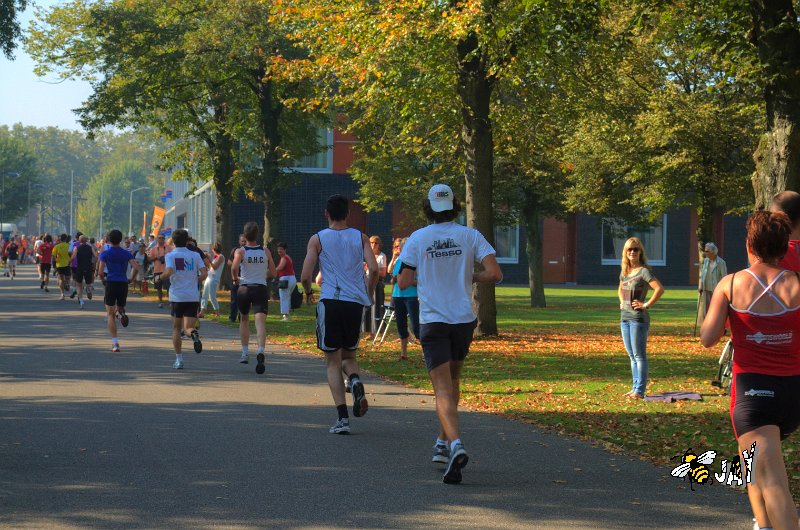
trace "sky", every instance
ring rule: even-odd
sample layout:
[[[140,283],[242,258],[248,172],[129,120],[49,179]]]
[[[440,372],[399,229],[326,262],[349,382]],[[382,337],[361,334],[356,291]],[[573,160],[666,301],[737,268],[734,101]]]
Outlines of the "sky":
[[[20,123],[24,125],[40,127],[55,126],[62,129],[81,130],[77,117],[72,111],[91,95],[91,85],[82,81],[74,81],[52,82],[56,79],[39,78],[33,73],[34,63],[21,46],[16,49],[14,61],[10,61],[0,54],[0,126]],[[35,12],[30,1],[28,7],[20,17],[21,26],[25,32]],[[48,7],[58,5],[63,2],[56,0],[34,0],[37,5]]]

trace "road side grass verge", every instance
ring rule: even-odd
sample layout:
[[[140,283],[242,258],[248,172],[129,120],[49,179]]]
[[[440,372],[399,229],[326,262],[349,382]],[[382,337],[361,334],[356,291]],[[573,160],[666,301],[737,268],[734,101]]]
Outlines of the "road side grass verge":
[[[669,391],[689,391],[701,393],[702,401],[682,401],[672,404],[625,399],[622,395],[630,389],[630,365],[620,337],[618,302],[615,288],[547,288],[547,309],[530,309],[527,288],[501,287],[497,291],[499,337],[475,339],[463,372],[461,402],[472,410],[499,413],[597,443],[609,450],[639,455],[661,465],[679,465],[679,457],[690,447],[697,453],[713,449],[719,454],[714,469],[717,473],[722,459],[731,459],[737,452],[729,417],[729,397],[708,383],[715,375],[721,346],[704,349],[693,335],[697,291],[670,288],[652,310],[648,357],[650,365],[649,395]],[[427,391],[431,390],[419,344],[410,344],[408,361],[399,361],[399,344],[393,324],[383,345],[375,347],[368,341],[359,353],[359,365],[385,378]],[[268,323],[268,339],[316,354],[313,306],[304,306],[292,314],[292,322],[280,322],[278,302],[271,302]],[[800,441],[796,434],[783,444],[793,494],[800,495]],[[221,322],[231,325],[227,318],[228,303],[223,301]]]

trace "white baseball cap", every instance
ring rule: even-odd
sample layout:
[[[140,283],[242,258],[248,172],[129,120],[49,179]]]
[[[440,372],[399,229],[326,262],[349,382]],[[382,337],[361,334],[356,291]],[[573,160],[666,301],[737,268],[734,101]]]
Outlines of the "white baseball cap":
[[[428,196],[431,208],[434,212],[440,212],[454,209],[453,208],[453,193],[451,188],[445,184],[436,184],[429,189]]]

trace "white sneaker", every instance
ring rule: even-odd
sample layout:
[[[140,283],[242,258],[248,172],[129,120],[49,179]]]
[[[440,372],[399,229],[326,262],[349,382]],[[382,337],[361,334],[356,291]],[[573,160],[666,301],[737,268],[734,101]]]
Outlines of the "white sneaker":
[[[291,319],[288,315],[283,315],[281,320],[284,322],[288,322],[292,320]]]
[[[245,364],[249,363],[249,354],[243,352],[241,355],[239,363]]]
[[[184,365],[183,361],[177,359],[173,365],[174,370],[175,369],[183,369]]]
[[[60,296],[59,300],[65,300],[65,296],[63,292],[62,292]]]
[[[349,419],[343,418],[338,420],[336,424],[329,429],[329,433],[336,434],[345,435],[350,433],[351,431],[349,424]]]
[[[79,299],[79,304],[81,309],[84,309],[85,304],[83,300],[81,299]]]

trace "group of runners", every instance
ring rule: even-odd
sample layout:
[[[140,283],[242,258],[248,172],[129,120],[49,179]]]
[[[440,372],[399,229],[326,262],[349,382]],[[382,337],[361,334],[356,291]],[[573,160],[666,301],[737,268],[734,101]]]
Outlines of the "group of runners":
[[[420,306],[420,340],[436,398],[436,411],[440,425],[433,447],[432,462],[445,464],[443,482],[459,483],[469,458],[459,430],[458,413],[460,375],[477,322],[472,306],[472,283],[501,281],[502,275],[492,247],[478,231],[454,222],[462,208],[449,187],[441,184],[431,187],[423,211],[432,224],[413,233],[403,248],[397,282],[402,290],[416,284]],[[356,358],[365,308],[373,305],[379,268],[367,235],[348,225],[349,199],[339,194],[328,198],[324,213],[329,226],[310,237],[300,279],[309,304],[316,302],[317,348],[325,353],[327,378],[338,418],[328,432],[341,435],[352,432],[345,393],[352,393],[352,416],[363,417],[370,408]],[[84,292],[90,299],[95,276],[103,282],[108,331],[112,340],[112,352],[120,352],[116,322],[125,327],[130,323],[126,308],[129,281],[128,270],[138,271],[140,265],[128,249],[121,247],[123,236],[119,230],[110,231],[101,249],[96,249],[82,233],[73,241],[64,233],[55,244],[50,236],[43,237],[36,250],[40,263],[40,288],[47,291],[52,263],[57,273],[62,299],[71,286],[82,308]],[[159,238],[150,248],[157,288],[167,288],[172,318],[172,341],[176,356],[173,368],[183,369],[182,336],[191,338],[195,352],[203,351],[197,325],[200,303],[199,286],[209,273],[209,257],[190,242],[188,231],[179,228],[172,235],[172,247]],[[250,313],[254,314],[256,333],[256,373],[265,373],[266,319],[268,308],[268,284],[278,274],[271,253],[259,243],[259,227],[255,222],[245,224],[239,247],[232,253],[231,278],[240,319],[241,363],[249,363]],[[317,302],[312,287],[314,277],[321,288]],[[480,271],[473,270],[476,263],[483,265]]]

